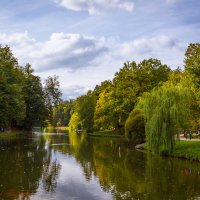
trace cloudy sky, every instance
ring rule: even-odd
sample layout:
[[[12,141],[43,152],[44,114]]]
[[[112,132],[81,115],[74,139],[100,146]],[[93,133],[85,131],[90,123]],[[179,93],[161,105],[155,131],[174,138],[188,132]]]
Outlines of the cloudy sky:
[[[169,65],[173,68],[183,65],[184,53],[189,43],[196,42],[200,42],[200,1],[196,0],[89,0],[0,0],[0,44],[10,46],[14,54],[18,59],[21,65],[29,63],[33,66],[36,74],[40,76],[44,80],[47,76],[57,74],[59,77],[64,98],[73,98],[84,93],[89,89],[93,89],[95,85],[107,79],[112,79],[115,73],[122,67],[124,62],[135,60],[137,63],[144,59],[153,58],[158,58],[164,63]]]

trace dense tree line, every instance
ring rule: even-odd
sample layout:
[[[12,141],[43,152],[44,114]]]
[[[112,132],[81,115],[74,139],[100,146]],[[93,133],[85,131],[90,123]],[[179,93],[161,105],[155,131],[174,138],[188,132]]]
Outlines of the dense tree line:
[[[125,63],[123,67],[115,75],[114,79],[111,81],[106,80],[99,85],[97,85],[93,91],[90,91],[85,95],[79,97],[74,101],[73,106],[71,119],[69,124],[73,129],[80,128],[84,129],[88,132],[99,130],[103,130],[110,129],[123,134],[126,121],[129,115],[136,105],[139,100],[139,97],[145,92],[147,92],[166,81],[167,81],[171,70],[167,65],[163,65],[159,60],[155,59],[148,59],[150,60],[145,60],[138,64],[134,62],[129,62]]]
[[[151,150],[158,153],[169,153],[173,151],[175,138],[181,130],[198,130],[200,127],[200,93],[199,89],[200,85],[200,43],[189,45],[185,53],[184,67],[172,70],[168,65],[162,64],[160,60],[154,59],[143,60],[141,63],[131,62],[126,62],[122,68],[115,75],[112,81],[107,80],[96,86],[93,91],[88,91],[88,93],[79,97],[72,102],[67,103],[70,108],[69,122],[68,124],[73,130],[82,129],[88,132],[103,130],[112,130],[119,133],[124,134],[133,142],[142,142],[146,140]]]
[[[34,70],[32,69],[30,64],[28,64],[24,67],[20,66],[17,60],[12,53],[9,47],[7,46],[4,47],[0,46],[0,126],[2,130],[9,127],[13,128],[19,128],[29,130],[31,130],[33,126],[45,126],[47,123],[52,122],[52,115],[53,111],[52,107],[58,106],[61,94],[59,88],[59,84],[57,76],[52,77],[48,77],[43,87],[41,80],[39,76],[34,75]]]
[[[83,129],[89,132],[100,130],[104,130],[108,129],[113,130],[122,134],[124,133],[124,129],[125,123],[130,113],[134,108],[139,100],[139,98],[143,93],[148,91],[168,80],[168,77],[171,71],[171,70],[167,65],[163,65],[159,60],[155,59],[148,59],[150,60],[145,60],[138,64],[134,62],[129,62],[125,63],[123,67],[115,75],[114,79],[111,81],[107,80],[96,86],[93,91],[88,91],[88,93],[77,98],[73,103],[71,110],[71,116],[69,126],[75,129]]]

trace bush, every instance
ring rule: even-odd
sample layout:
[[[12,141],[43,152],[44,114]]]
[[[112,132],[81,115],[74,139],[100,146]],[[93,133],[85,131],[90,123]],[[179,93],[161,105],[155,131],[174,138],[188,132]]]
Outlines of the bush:
[[[198,138],[198,134],[197,133],[193,133],[192,136],[192,138],[197,139]]]
[[[125,126],[125,134],[127,138],[135,143],[141,143],[145,141],[145,131],[144,118],[143,113],[141,109],[134,109],[130,114],[126,121]]]

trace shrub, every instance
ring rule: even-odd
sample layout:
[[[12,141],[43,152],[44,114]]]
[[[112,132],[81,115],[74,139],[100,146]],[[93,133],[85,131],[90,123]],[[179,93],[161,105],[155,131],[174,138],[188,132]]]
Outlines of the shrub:
[[[125,134],[128,139],[136,143],[141,143],[145,141],[145,129],[143,113],[141,109],[135,108],[130,114],[126,121],[125,126]]]

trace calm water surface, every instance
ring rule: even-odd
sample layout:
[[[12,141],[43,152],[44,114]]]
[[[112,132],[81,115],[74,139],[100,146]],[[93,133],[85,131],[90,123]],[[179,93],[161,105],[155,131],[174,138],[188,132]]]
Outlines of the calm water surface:
[[[88,138],[84,135],[74,133],[64,134],[37,134],[24,138],[13,140],[0,140],[0,200],[7,200],[21,199],[40,200],[110,200],[114,199],[118,200],[134,200],[138,199],[151,200],[184,200],[188,199],[191,200],[200,199],[200,163],[183,160],[163,158],[129,149],[118,139],[108,139]]]

